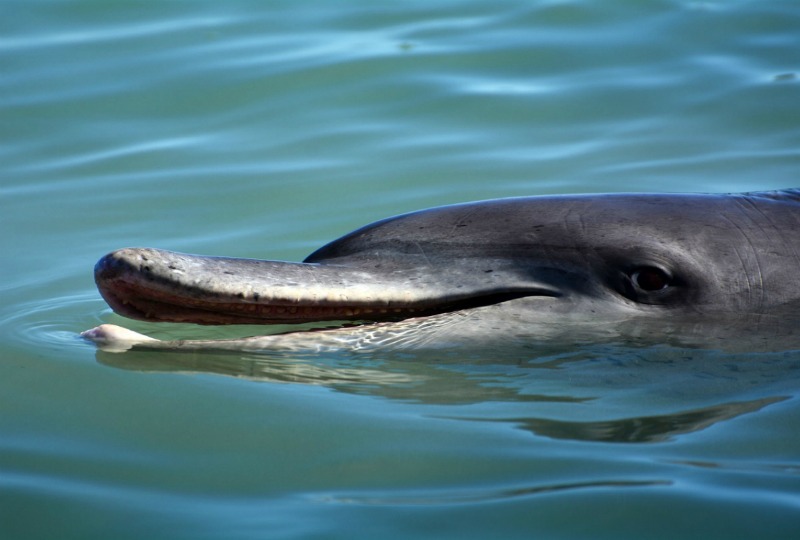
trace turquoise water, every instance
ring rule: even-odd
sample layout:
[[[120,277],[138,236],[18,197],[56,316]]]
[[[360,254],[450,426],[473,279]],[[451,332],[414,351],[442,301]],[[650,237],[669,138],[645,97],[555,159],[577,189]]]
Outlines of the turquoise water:
[[[352,355],[288,356],[98,352],[77,333],[107,321],[163,338],[243,336],[259,330],[131,322],[111,313],[93,287],[92,266],[101,255],[118,247],[140,245],[207,254],[300,260],[318,246],[374,219],[439,204],[505,196],[608,191],[733,191],[798,187],[800,142],[800,4],[790,1],[308,2],[6,2],[0,4],[0,246],[5,256],[0,292],[0,537],[12,539],[65,538],[794,538],[800,528],[800,355],[796,352],[738,355],[655,346],[646,350],[614,345],[563,349],[540,344],[525,357],[500,359],[453,350],[425,356]]]

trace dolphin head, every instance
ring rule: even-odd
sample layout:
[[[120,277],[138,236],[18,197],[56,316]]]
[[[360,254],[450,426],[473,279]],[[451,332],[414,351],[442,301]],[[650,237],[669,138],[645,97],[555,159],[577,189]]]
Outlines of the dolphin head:
[[[146,248],[127,248],[110,253],[97,263],[94,274],[101,294],[116,312],[135,319],[212,324],[265,324],[322,321],[373,321],[402,319],[493,305],[534,312],[547,319],[584,314],[681,318],[688,314],[762,313],[797,301],[800,293],[797,277],[800,221],[797,191],[729,196],[711,195],[643,195],[561,196],[505,199],[448,206],[397,216],[368,225],[318,249],[301,263],[199,256]]]

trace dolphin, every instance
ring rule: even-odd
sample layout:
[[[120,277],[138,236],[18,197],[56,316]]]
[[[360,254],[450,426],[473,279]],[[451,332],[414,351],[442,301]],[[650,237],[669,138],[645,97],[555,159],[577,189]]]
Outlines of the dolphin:
[[[109,324],[84,332],[83,336],[111,349],[145,348],[304,349],[397,346],[454,346],[491,341],[528,343],[558,335],[579,339],[602,335],[646,335],[650,339],[688,333],[701,340],[709,338],[706,322],[719,321],[735,334],[770,331],[778,324],[791,335],[800,313],[800,189],[736,194],[623,194],[542,196],[500,199],[445,206],[392,217],[367,225],[316,250],[301,263],[192,255],[150,248],[123,248],[105,256],[95,265],[95,279],[101,295],[116,313],[136,320],[215,324],[300,324],[299,330],[235,340],[160,341]],[[327,329],[309,329],[304,323],[326,324]]]

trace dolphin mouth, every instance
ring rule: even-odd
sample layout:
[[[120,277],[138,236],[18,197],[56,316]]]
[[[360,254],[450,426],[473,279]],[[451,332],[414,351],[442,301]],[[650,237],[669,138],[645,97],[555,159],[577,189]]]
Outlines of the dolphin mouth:
[[[119,314],[137,320],[217,325],[238,324],[287,324],[323,321],[375,321],[398,320],[491,305],[529,296],[557,297],[562,295],[553,286],[524,279],[509,280],[494,269],[486,269],[483,260],[480,269],[467,268],[455,282],[438,272],[435,267],[410,267],[387,271],[329,264],[301,263],[201,256],[147,248],[126,248],[111,253],[100,259],[95,267],[95,280],[102,296],[113,310]]]

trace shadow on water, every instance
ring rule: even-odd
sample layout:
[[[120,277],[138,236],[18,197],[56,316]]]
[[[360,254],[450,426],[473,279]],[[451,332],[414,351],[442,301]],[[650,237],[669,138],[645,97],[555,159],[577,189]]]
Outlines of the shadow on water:
[[[731,402],[713,406],[663,415],[635,417],[591,422],[576,422],[555,420],[543,418],[495,419],[491,421],[510,422],[537,435],[558,439],[619,443],[645,443],[669,440],[678,435],[699,431],[718,423],[748,413],[755,412],[771,404],[786,400],[789,396],[777,396],[740,402]]]
[[[200,351],[132,351],[122,354],[98,351],[97,358],[100,363],[122,369],[143,372],[215,374],[262,382],[319,385],[343,392],[426,406],[425,414],[432,417],[505,424],[517,427],[537,437],[608,443],[651,443],[669,441],[678,436],[696,432],[788,399],[793,395],[800,372],[800,355],[793,353],[727,354],[722,352],[660,346],[638,347],[606,344],[568,349],[545,345],[530,349],[525,356],[465,356],[452,352],[417,354],[344,353],[340,354],[228,353]]]

